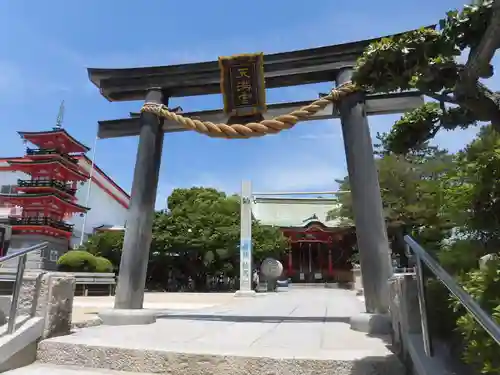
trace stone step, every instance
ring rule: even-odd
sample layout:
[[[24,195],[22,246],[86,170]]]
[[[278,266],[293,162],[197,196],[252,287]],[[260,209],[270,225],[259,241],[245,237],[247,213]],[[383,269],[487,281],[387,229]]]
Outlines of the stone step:
[[[55,375],[133,375],[137,375],[137,372],[130,372],[91,368],[85,368],[74,366],[63,366],[48,364],[35,363],[28,366],[15,369],[4,372],[2,373],[6,375],[48,375],[46,374]],[[148,374],[142,373],[145,375],[150,375]]]
[[[39,368],[61,369],[57,372],[51,370],[50,375],[118,374],[129,373],[154,374],[197,375],[315,375],[402,375],[405,371],[396,355],[372,356],[365,351],[348,350],[323,353],[295,353],[291,356],[288,350],[277,351],[275,347],[268,354],[265,347],[253,352],[238,353],[232,352],[208,353],[204,350],[180,348],[178,350],[126,348],[104,346],[96,344],[78,344],[49,340],[40,342],[37,358],[38,364],[15,371],[26,371],[6,373],[12,375],[43,375]],[[31,372],[30,367],[40,372]]]

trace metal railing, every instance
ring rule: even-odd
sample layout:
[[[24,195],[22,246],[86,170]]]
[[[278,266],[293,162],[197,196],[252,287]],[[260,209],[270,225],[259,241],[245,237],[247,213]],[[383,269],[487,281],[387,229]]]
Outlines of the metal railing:
[[[30,156],[47,155],[58,155],[62,157],[68,161],[74,164],[78,164],[78,161],[69,155],[65,153],[63,153],[55,149],[35,149],[27,148],[26,150],[26,154]]]
[[[9,217],[9,225],[19,225],[42,226],[49,226],[56,229],[62,230],[68,232],[72,232],[74,225],[66,223],[66,222],[47,217],[24,217],[20,218],[14,217]]]
[[[55,188],[69,194],[74,196],[77,190],[72,188],[62,181],[56,180],[50,179],[52,180],[24,180],[18,179],[18,187],[23,187],[46,188]]]
[[[32,252],[45,249],[48,245],[48,242],[44,242],[39,244],[23,249],[11,254],[5,255],[7,256],[0,257],[0,265],[5,262],[13,259],[18,258],[18,263],[13,292],[11,304],[9,312],[8,320],[7,333],[10,334],[14,333],[16,327],[15,323],[16,323],[18,304],[26,265],[27,255]]]
[[[424,348],[426,355],[432,357],[433,355],[432,345],[427,317],[427,309],[424,288],[423,265],[425,265],[448,290],[452,294],[453,294],[464,307],[492,338],[496,343],[500,345],[500,327],[480,306],[454,279],[451,275],[444,270],[434,258],[426,252],[424,248],[417,243],[413,238],[407,235],[404,239],[407,246],[408,256],[414,255],[418,294],[419,306],[422,324],[422,329]]]

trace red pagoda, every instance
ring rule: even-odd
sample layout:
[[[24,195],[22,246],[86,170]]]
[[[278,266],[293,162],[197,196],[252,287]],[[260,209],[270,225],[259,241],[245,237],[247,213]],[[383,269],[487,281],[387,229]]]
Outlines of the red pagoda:
[[[22,207],[22,213],[20,217],[10,217],[9,222],[12,226],[13,239],[11,249],[25,247],[43,241],[48,241],[57,247],[56,255],[51,249],[50,258],[56,258],[69,249],[69,242],[72,232],[73,226],[63,221],[71,215],[88,212],[88,208],[77,204],[75,195],[78,183],[86,181],[91,177],[81,169],[75,157],[87,153],[89,148],[76,140],[59,126],[50,131],[38,132],[18,132],[24,142],[33,144],[36,148],[27,148],[25,157],[19,158],[14,158],[8,161],[9,170],[20,172],[29,175],[30,179],[19,179],[17,185],[11,194],[0,194],[0,205]]]

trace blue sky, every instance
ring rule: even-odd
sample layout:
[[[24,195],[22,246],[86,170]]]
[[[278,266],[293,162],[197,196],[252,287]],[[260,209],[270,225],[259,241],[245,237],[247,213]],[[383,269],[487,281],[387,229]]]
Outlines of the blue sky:
[[[125,0],[117,1],[87,0],[83,2],[55,0],[39,1],[18,0],[0,2],[0,110],[2,114],[0,146],[1,156],[17,156],[23,152],[23,145],[15,131],[49,129],[54,125],[61,99],[66,100],[65,128],[74,136],[91,147],[95,138],[98,120],[126,117],[128,112],[140,109],[141,102],[108,103],[89,82],[86,67],[129,67],[173,64],[213,60],[219,56],[248,52],[279,52],[353,41],[395,33],[437,22],[449,9],[461,7],[464,0],[434,0],[324,1],[316,3],[294,0],[253,1],[201,0],[181,1],[154,0],[142,1]],[[166,135],[161,171],[158,203],[174,188],[196,185],[211,186],[231,192],[238,191],[241,179],[252,179],[255,191],[327,190],[336,189],[335,179],[343,177],[346,172],[345,159],[339,121],[332,120],[305,123],[281,134],[258,139],[233,141],[217,140],[189,132]],[[98,141],[96,163],[127,191],[131,186],[137,141],[137,137]],[[330,88],[328,84],[268,90],[268,103],[313,99]],[[220,94],[211,96],[173,99],[171,105],[181,105],[185,111],[220,108],[223,102]],[[459,149],[475,135],[475,128],[464,131],[439,134],[435,142],[453,151]],[[370,119],[372,134],[387,131],[399,116],[377,116]],[[499,79],[490,83],[495,89],[500,89]]]

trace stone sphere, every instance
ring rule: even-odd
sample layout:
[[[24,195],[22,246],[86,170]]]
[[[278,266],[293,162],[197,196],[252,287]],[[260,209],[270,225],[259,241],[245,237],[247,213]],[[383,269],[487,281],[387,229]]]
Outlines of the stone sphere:
[[[277,260],[273,258],[266,258],[262,263],[260,268],[261,272],[265,277],[277,279],[278,278],[282,275],[283,270],[283,266],[280,261]]]

